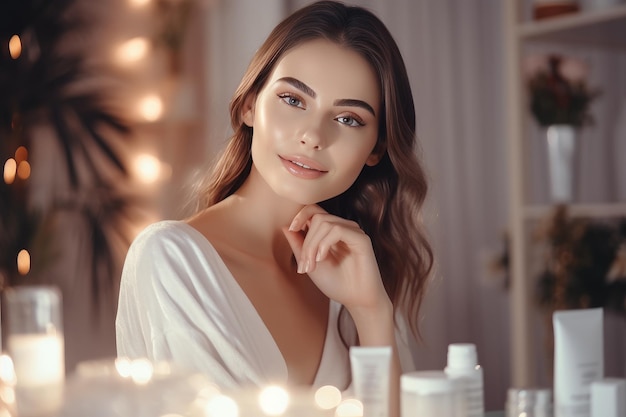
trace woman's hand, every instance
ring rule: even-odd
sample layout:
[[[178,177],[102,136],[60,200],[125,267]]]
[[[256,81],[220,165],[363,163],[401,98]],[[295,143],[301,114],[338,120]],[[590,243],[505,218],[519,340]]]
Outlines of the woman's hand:
[[[385,291],[370,239],[357,223],[330,214],[317,205],[306,205],[294,218],[288,230],[283,230],[298,263],[298,272],[309,276],[320,290],[328,297],[344,305],[352,313],[362,312],[379,313],[381,308],[389,309],[390,301]]]

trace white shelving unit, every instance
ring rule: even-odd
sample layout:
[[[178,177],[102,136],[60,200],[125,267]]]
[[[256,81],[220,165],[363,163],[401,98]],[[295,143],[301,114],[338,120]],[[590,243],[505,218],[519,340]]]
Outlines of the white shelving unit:
[[[619,48],[626,51],[626,3],[603,9],[586,11],[535,21],[526,16],[529,6],[526,0],[506,0],[505,14],[507,131],[509,172],[509,214],[511,294],[511,333],[512,386],[519,387],[536,385],[533,331],[531,327],[533,315],[531,293],[534,282],[530,273],[530,249],[528,240],[530,223],[543,218],[553,209],[549,204],[529,204],[527,196],[528,162],[524,161],[526,136],[526,112],[521,65],[522,54],[525,45],[539,42],[548,43],[579,44],[602,48]],[[576,216],[584,216],[600,218],[626,215],[626,202],[606,202],[599,204],[574,204],[569,206],[569,214]]]

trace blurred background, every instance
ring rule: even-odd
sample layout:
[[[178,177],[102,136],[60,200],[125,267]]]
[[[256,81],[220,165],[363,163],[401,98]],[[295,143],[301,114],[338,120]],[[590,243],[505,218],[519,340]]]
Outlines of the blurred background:
[[[448,343],[475,342],[484,371],[487,410],[502,409],[507,388],[517,385],[551,386],[551,312],[558,308],[605,307],[606,376],[626,376],[626,228],[623,220],[626,210],[626,4],[616,1],[555,2],[574,4],[567,17],[537,16],[539,1],[449,0],[352,0],[352,4],[368,7],[388,25],[403,54],[413,88],[422,156],[432,185],[424,215],[435,247],[437,266],[420,319],[423,340],[414,343],[413,352],[417,369],[444,369]],[[286,15],[311,1],[295,0],[56,0],[7,0],[0,5],[0,154],[4,177],[1,182],[0,276],[3,287],[33,283],[53,284],[62,288],[68,373],[82,360],[115,356],[114,323],[119,276],[128,243],[144,226],[161,219],[181,219],[193,212],[192,190],[230,134],[228,103],[252,55],[272,29]],[[589,122],[577,127],[576,182],[570,203],[574,217],[552,217],[544,128],[528,110],[525,81],[529,71],[545,71],[552,54],[573,63],[567,76],[590,87]],[[511,269],[511,226],[523,223],[528,280],[520,295],[513,295]],[[582,268],[570,262],[571,284],[555,281],[553,266],[563,263],[555,244],[568,244],[565,253],[586,260]],[[609,29],[602,43],[572,42],[559,36],[575,27]],[[558,35],[530,43],[521,35],[527,28],[531,38],[552,31]],[[522,205],[535,214],[520,223],[514,219]],[[514,299],[522,302],[522,329],[518,331],[520,308],[513,309]],[[519,363],[527,372],[513,366],[517,354],[531,359]],[[555,303],[553,295],[560,291],[569,295]],[[555,19],[571,19],[561,26],[546,21]],[[543,21],[536,31],[532,25],[537,18]],[[599,204],[605,211],[585,210]]]

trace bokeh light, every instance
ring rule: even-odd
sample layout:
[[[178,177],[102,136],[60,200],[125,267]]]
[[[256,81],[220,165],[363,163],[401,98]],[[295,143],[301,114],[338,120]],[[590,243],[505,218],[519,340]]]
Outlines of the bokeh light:
[[[146,38],[142,37],[136,37],[126,41],[119,46],[116,51],[116,57],[117,61],[121,64],[126,64],[136,62],[142,59],[147,55],[149,48],[149,42]]]
[[[225,395],[220,394],[213,397],[208,400],[205,406],[205,417],[239,417],[239,408],[236,402],[231,398]]]
[[[341,403],[342,397],[341,391],[337,387],[329,385],[325,385],[316,390],[314,398],[317,405],[321,408],[326,410],[331,409],[337,407]]]
[[[22,45],[20,37],[18,35],[14,35],[10,38],[8,46],[10,55],[13,59],[18,59],[21,54],[22,50]]]
[[[4,167],[3,177],[6,184],[11,184],[14,182],[17,172],[17,163],[15,159],[11,158],[10,158],[5,162]]]
[[[363,417],[363,404],[359,400],[353,399],[348,399],[341,402],[335,411],[335,417]]]
[[[154,94],[149,94],[140,101],[139,108],[140,113],[145,120],[150,121],[154,121],[158,120],[161,116],[163,112],[163,103],[161,99],[158,95]]]
[[[29,178],[31,173],[31,167],[28,161],[20,161],[17,167],[17,175],[20,179],[25,180]]]
[[[261,409],[266,415],[273,416],[278,416],[283,414],[287,409],[289,402],[289,394],[284,388],[277,386],[268,386],[261,390],[258,400],[259,400],[259,405]]]
[[[17,267],[19,275],[27,275],[30,271],[31,263],[30,254],[25,248],[19,251],[17,258]]]
[[[133,381],[134,382],[139,385],[144,385],[148,383],[152,378],[154,372],[153,367],[151,363],[148,359],[136,359],[131,362],[130,371],[130,376]]]

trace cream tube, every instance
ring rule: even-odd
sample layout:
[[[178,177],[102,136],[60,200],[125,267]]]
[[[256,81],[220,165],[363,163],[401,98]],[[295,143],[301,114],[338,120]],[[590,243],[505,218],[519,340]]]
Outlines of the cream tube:
[[[350,348],[350,356],[353,390],[356,397],[363,405],[364,417],[387,417],[389,413],[390,374],[392,350],[390,346],[376,347],[362,347],[354,346]]]
[[[603,327],[603,310],[599,308],[578,310],[558,311],[553,314],[554,338],[554,385],[555,417],[589,417],[591,404],[590,397],[590,388],[593,381],[603,378],[604,372]]]

